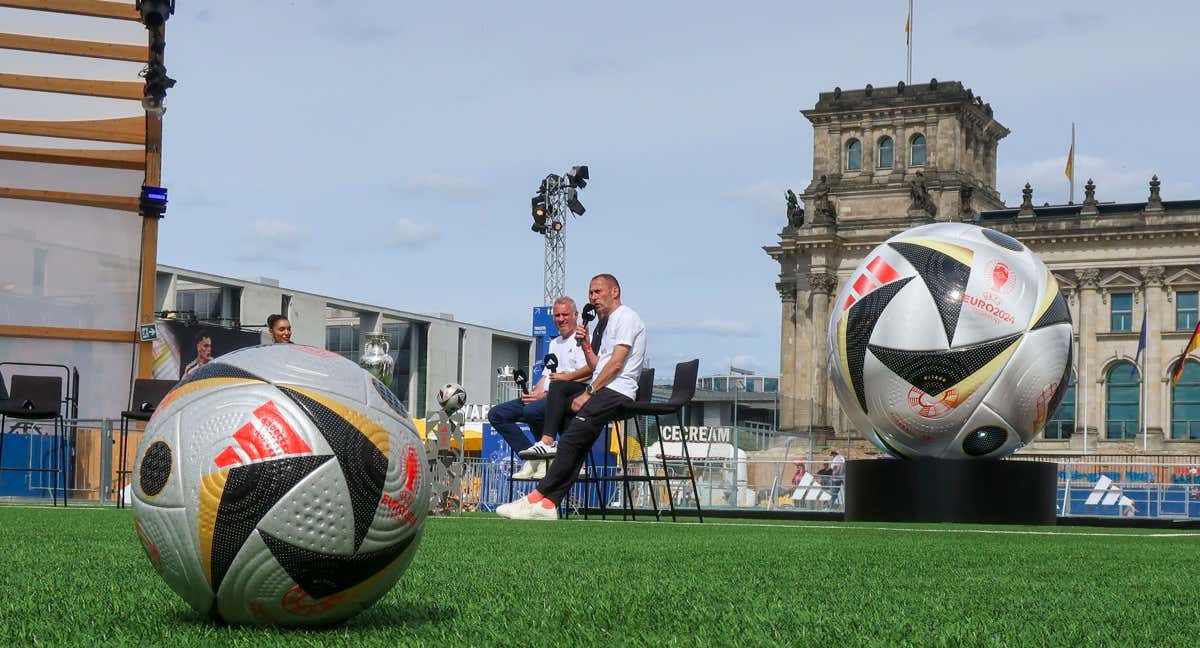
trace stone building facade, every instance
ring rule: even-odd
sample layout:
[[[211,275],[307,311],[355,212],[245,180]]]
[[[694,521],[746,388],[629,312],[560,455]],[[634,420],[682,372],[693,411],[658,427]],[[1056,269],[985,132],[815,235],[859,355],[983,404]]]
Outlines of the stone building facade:
[[[995,119],[990,106],[960,83],[932,81],[928,84],[822,92],[814,108],[802,111],[814,128],[813,179],[799,197],[789,191],[786,224],[777,243],[763,249],[781,265],[777,287],[781,300],[780,429],[813,432],[820,440],[837,444],[859,436],[841,411],[828,378],[826,327],[835,294],[866,254],[886,238],[916,225],[938,221],[969,221],[1013,235],[1039,254],[1057,278],[1069,302],[1076,333],[1076,380],[1063,405],[1028,450],[1056,452],[1162,452],[1200,454],[1200,355],[1194,352],[1178,385],[1170,377],[1196,323],[1200,272],[1200,200],[1163,201],[1157,177],[1150,180],[1146,202],[1120,204],[1096,200],[1100,189],[1089,181],[1083,204],[1035,207],[1027,184],[1021,207],[1006,208],[995,187],[998,142],[1010,132]],[[1133,365],[1144,311],[1148,341],[1139,365]]]

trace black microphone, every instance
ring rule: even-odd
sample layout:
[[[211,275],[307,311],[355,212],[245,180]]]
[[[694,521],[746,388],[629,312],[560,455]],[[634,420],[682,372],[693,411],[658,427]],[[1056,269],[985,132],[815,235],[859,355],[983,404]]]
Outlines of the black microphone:
[[[596,317],[596,310],[594,304],[589,303],[584,306],[581,316],[584,327]],[[577,346],[582,347],[582,339],[577,339]]]
[[[523,394],[528,394],[527,375],[523,369],[517,368],[513,370],[512,374],[514,382],[520,387]]]
[[[555,353],[547,353],[543,360],[543,365],[545,370],[551,373],[555,373],[559,365],[559,361]]]
[[[139,407],[139,410],[144,413],[149,413],[154,411],[155,407],[153,403],[149,402],[142,402]]]

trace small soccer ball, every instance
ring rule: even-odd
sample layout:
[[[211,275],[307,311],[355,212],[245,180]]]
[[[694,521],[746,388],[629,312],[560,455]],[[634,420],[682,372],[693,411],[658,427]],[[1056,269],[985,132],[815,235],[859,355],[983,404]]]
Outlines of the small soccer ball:
[[[897,457],[1000,458],[1030,442],[1053,413],[1070,383],[1072,328],[1068,306],[1053,276],[1039,258],[1020,242],[1001,232],[963,223],[939,223],[918,227],[894,236],[868,254],[839,292],[829,324],[829,367],[838,400],[854,425],[883,450]]]
[[[136,532],[154,568],[177,594],[204,616],[233,624],[320,625],[341,621],[365,609],[389,591],[415,557],[430,499],[424,448],[402,405],[388,388],[352,362],[322,349],[288,343],[249,348],[226,354],[190,374],[164,398],[148,423],[137,453],[131,480]]]
[[[437,397],[437,401],[441,409],[448,414],[453,414],[462,408],[466,402],[466,394],[464,389],[458,383],[448,383],[439,390]]]

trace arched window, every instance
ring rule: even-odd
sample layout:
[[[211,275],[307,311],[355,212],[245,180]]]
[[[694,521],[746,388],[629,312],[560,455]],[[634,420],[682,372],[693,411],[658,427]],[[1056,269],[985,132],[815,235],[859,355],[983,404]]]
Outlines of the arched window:
[[[926,164],[926,139],[924,135],[920,134],[915,134],[910,141],[910,166],[922,166]]]
[[[1072,370],[1067,388],[1057,409],[1046,423],[1043,434],[1044,439],[1069,439],[1073,433],[1075,425],[1075,406],[1076,378]]]
[[[1171,439],[1200,439],[1200,363],[1193,361],[1186,361],[1182,375],[1179,381],[1172,386],[1171,401]]]
[[[851,139],[846,146],[846,170],[859,170],[862,168],[862,145],[860,141],[856,139]]]
[[[1138,372],[1132,362],[1120,362],[1113,365],[1106,374],[1106,415],[1105,419],[1106,439],[1132,439],[1137,437],[1140,405],[1140,386]]]
[[[891,137],[884,137],[879,140],[878,147],[877,166],[881,169],[893,167],[894,159],[894,143]]]

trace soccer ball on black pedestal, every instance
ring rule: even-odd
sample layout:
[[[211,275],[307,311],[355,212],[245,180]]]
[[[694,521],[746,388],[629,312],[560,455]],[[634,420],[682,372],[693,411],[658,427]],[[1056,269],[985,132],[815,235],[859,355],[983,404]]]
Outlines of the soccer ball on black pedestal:
[[[429,489],[423,445],[403,406],[387,388],[351,361],[319,348],[279,343],[231,352],[192,372],[166,396],[152,416],[139,446],[132,477],[136,531],[151,562],[170,587],[197,611],[216,620],[240,624],[319,625],[342,621],[371,605],[391,589],[416,554],[428,507]]]
[[[1068,307],[1057,283],[1042,261],[1022,243],[1000,232],[964,223],[936,223],[912,229],[893,237],[869,253],[840,290],[829,324],[829,367],[840,404],[856,427],[883,450],[898,457],[1003,458],[1031,440],[1054,412],[1069,384],[1072,352],[1072,327]]]

